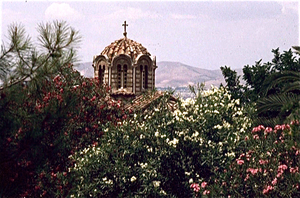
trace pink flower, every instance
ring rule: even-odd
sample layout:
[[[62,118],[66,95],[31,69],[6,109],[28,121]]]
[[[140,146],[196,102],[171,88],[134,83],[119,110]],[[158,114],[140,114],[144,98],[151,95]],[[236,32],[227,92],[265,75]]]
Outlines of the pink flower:
[[[283,164],[281,165],[279,165],[278,168],[277,172],[278,172],[277,176],[278,178],[281,177],[285,169],[286,170],[288,168],[287,165]]]
[[[250,178],[249,174],[247,174],[244,180],[245,181],[246,181]]]
[[[244,157],[245,155],[245,153],[242,153],[240,156],[240,158]]]
[[[292,120],[290,124],[293,125],[299,125],[299,121],[297,120],[293,120],[293,122]]]
[[[193,192],[197,192],[201,189],[200,188],[199,184],[195,183],[193,183],[190,185],[190,189],[191,188],[195,191]]]
[[[260,158],[259,163],[259,164],[264,165],[262,164],[267,164],[268,162],[268,160],[261,160]]]
[[[96,96],[93,96],[93,99],[92,97],[90,101],[95,101],[96,100]]]
[[[249,168],[245,171],[250,172],[251,172],[252,175],[255,175],[258,171],[258,169]]]
[[[259,136],[257,134],[253,136],[253,139],[258,140],[259,138]]]
[[[282,130],[287,130],[285,129],[290,130],[291,129],[289,124],[285,124],[287,125],[282,125]]]
[[[295,168],[291,167],[290,170],[291,173],[295,173],[298,172],[298,167]]]
[[[272,132],[274,130],[270,127],[267,127],[264,132],[267,134]]]
[[[277,183],[277,178],[275,178],[272,182],[271,181],[272,185],[276,185]]]
[[[273,190],[273,187],[271,186],[266,186],[268,187],[263,190],[263,194],[267,194],[269,191]]]
[[[256,133],[262,130],[265,130],[265,127],[262,125],[257,126],[259,127],[254,127],[252,131],[252,133]]]
[[[202,188],[205,188],[207,186],[207,182],[202,182],[201,185]]]
[[[277,125],[273,128],[276,130],[282,130],[282,126],[281,125]]]
[[[203,193],[203,195],[206,195],[210,193],[210,191],[209,190],[205,190]]]
[[[278,171],[282,171],[287,169],[288,168],[287,165],[283,164],[279,166],[278,167]]]
[[[240,165],[244,164],[244,160],[238,159],[236,159],[238,165]]]

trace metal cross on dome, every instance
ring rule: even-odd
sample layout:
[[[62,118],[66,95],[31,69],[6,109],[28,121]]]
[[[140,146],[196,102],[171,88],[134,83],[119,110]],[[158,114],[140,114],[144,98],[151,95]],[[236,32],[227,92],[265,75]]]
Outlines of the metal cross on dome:
[[[122,26],[124,26],[124,31],[123,35],[126,37],[127,37],[126,26],[128,26],[128,23],[127,25],[125,20],[123,25],[122,23]]]

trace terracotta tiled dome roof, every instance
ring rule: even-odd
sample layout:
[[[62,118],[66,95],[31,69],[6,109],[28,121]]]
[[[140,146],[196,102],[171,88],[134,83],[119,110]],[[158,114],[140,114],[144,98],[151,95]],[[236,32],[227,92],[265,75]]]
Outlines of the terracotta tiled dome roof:
[[[101,55],[105,55],[109,60],[111,62],[114,57],[121,54],[125,54],[129,56],[134,59],[135,59],[140,55],[146,55],[151,56],[151,55],[147,50],[147,49],[137,42],[127,38],[128,37],[124,37],[111,43],[111,44],[106,47],[105,48],[101,53]]]

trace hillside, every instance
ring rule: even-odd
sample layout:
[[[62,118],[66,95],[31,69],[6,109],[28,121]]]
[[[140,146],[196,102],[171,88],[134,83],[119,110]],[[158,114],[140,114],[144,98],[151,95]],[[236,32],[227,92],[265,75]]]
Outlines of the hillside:
[[[186,87],[189,85],[191,85],[203,82],[208,86],[212,85],[210,84],[219,85],[222,81],[223,83],[223,77],[221,71],[222,70],[209,70],[190,66],[183,64],[179,62],[175,62],[163,61],[164,62],[159,62],[157,63],[158,67],[156,71],[156,87]]]
[[[164,88],[171,87],[173,88],[178,87],[189,87],[187,86],[199,83],[204,82],[207,87],[214,85],[218,86],[220,83],[224,83],[224,79],[222,75],[221,70],[212,70],[204,69],[183,64],[179,62],[162,61],[157,63],[158,67],[156,71],[156,87]],[[81,63],[75,68],[83,75],[87,77],[93,77],[93,71],[92,62],[87,62]],[[237,69],[238,74],[241,74],[241,69]]]

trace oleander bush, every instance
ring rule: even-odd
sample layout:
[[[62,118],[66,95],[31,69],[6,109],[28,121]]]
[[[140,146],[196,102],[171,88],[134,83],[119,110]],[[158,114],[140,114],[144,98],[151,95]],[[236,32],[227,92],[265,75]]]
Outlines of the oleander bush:
[[[72,197],[112,197],[151,197],[155,196],[164,197],[192,197],[194,192],[189,186],[193,183],[207,183],[207,186],[217,178],[219,172],[228,169],[232,161],[239,155],[239,151],[244,148],[244,139],[246,132],[251,126],[251,120],[247,118],[245,110],[240,105],[238,100],[233,100],[225,88],[212,87],[209,91],[199,90],[195,99],[178,100],[178,109],[173,112],[168,109],[167,101],[168,93],[161,99],[159,108],[153,107],[152,115],[136,114],[130,119],[123,121],[117,126],[109,126],[105,131],[98,146],[90,145],[70,157],[75,160],[74,166],[70,167],[70,175],[74,175],[74,187]]]

